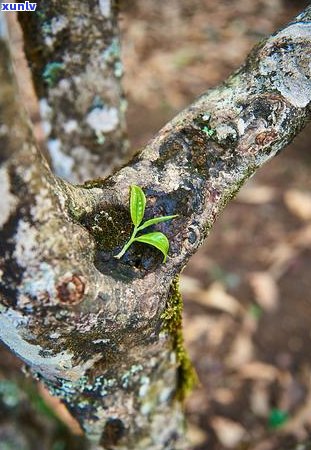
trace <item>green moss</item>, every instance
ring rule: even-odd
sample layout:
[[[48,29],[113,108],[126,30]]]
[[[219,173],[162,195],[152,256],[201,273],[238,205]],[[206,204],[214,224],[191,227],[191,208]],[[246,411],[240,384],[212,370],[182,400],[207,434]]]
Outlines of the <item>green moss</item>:
[[[94,330],[83,333],[83,334],[77,331],[73,331],[66,339],[64,346],[66,348],[75,356],[75,360],[86,361],[95,353],[101,352],[104,354],[100,364],[104,367],[116,361],[118,357],[115,347],[111,342],[113,342],[111,337],[103,334],[103,330],[100,328],[95,328]],[[123,338],[120,336],[115,333],[113,339],[117,342]],[[102,342],[103,339],[107,340],[107,344]]]
[[[89,180],[84,182],[84,184],[80,185],[78,186],[80,186],[87,189],[98,188],[102,188],[104,187],[105,179],[101,178],[99,178],[97,179]]]
[[[160,317],[163,321],[162,326],[163,331],[167,332],[171,337],[173,349],[176,353],[177,360],[179,365],[178,370],[178,382],[176,395],[177,399],[182,401],[198,382],[198,378],[187,351],[184,346],[184,342],[182,328],[182,322],[183,302],[179,286],[179,276],[176,276],[173,281],[170,288],[170,293],[165,310]]]
[[[112,205],[108,206],[104,206],[91,214],[86,215],[80,219],[81,224],[85,226],[94,238],[99,250],[112,251],[118,247],[123,246],[130,236],[132,227],[129,211],[121,205]]]

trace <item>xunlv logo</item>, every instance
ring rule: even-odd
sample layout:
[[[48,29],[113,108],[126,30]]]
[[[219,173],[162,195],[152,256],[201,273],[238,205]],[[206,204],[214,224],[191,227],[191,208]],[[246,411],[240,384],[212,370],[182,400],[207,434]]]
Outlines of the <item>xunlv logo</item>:
[[[37,6],[37,3],[33,3],[28,1],[23,2],[25,3],[2,3],[1,6],[1,11],[35,11]]]

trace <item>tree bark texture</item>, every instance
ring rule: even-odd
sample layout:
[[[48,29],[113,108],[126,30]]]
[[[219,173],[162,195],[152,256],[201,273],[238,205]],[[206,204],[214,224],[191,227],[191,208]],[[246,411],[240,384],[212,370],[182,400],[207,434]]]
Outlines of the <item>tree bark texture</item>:
[[[2,160],[1,177],[1,226],[1,296],[0,335],[3,342],[28,364],[35,376],[44,381],[52,393],[60,397],[79,421],[97,449],[173,450],[187,448],[183,435],[182,397],[194,378],[189,361],[182,345],[181,322],[181,305],[177,276],[208,234],[219,213],[256,169],[282,150],[299,132],[310,118],[311,84],[310,80],[311,6],[301,15],[255,48],[244,65],[223,84],[207,92],[164,127],[129,164],[108,178],[74,186],[54,176],[38,152],[16,96],[9,54],[3,37],[0,48],[1,67],[0,114]],[[114,258],[132,233],[129,206],[129,189],[132,184],[140,185],[147,196],[146,219],[161,215],[180,214],[175,220],[156,225],[154,229],[165,233],[171,242],[167,264],[157,250],[135,242],[120,261]],[[55,112],[62,114],[56,101]]]
[[[33,15],[26,12],[19,12],[19,20],[24,33],[25,51],[32,72],[34,84],[38,97],[43,125],[46,135],[46,143],[51,159],[53,169],[56,174],[72,182],[82,182],[88,179],[102,177],[108,174],[125,159],[128,149],[128,144],[125,138],[125,121],[124,116],[126,105],[120,83],[122,75],[122,64],[120,58],[120,45],[117,21],[117,0],[98,0],[79,1],[43,0],[38,2],[36,11]]]

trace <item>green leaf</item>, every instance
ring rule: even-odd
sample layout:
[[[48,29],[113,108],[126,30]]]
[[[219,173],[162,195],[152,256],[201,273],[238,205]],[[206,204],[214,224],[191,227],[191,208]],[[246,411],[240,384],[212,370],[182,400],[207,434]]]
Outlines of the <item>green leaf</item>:
[[[148,244],[153,246],[162,252],[164,256],[163,261],[164,262],[166,262],[167,255],[169,248],[169,242],[167,238],[163,233],[159,232],[153,232],[138,237],[133,240],[136,241]]]
[[[139,227],[138,231],[142,230],[150,226],[172,219],[176,217],[178,217],[178,215],[172,215],[168,216],[164,216],[156,217],[145,222]]]
[[[142,220],[144,215],[146,202],[146,198],[144,193],[140,187],[135,185],[131,185],[130,204],[130,212],[132,221],[136,228],[139,224],[140,224]]]

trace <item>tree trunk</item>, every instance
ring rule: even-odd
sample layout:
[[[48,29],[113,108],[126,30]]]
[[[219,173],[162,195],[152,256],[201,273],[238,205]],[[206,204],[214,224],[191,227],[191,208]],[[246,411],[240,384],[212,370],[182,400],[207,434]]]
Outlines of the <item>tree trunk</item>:
[[[2,226],[1,266],[2,270],[0,332],[2,341],[30,366],[34,375],[46,383],[52,393],[62,399],[98,449],[187,449],[183,434],[182,397],[195,381],[191,365],[182,344],[181,321],[181,300],[178,288],[178,274],[206,237],[218,214],[253,173],[288,144],[310,118],[311,89],[309,59],[311,43],[310,6],[299,17],[254,49],[243,66],[220,86],[206,93],[163,128],[159,133],[131,163],[109,178],[74,186],[54,176],[38,152],[15,92],[9,54],[3,37],[0,48],[1,70],[0,112],[2,160],[1,178]],[[120,260],[114,257],[129,238],[132,228],[129,211],[129,187],[134,184],[142,187],[147,197],[146,218],[179,213],[178,219],[156,225],[155,229],[166,234],[171,244],[167,264],[157,250],[135,242]],[[70,142],[65,136],[57,114],[65,124],[71,118],[60,108],[58,88],[62,81],[57,79],[57,87],[44,85],[44,92],[53,111],[52,128],[55,137],[72,158]],[[74,137],[89,140],[89,128]],[[94,105],[87,117],[96,109],[106,107]],[[97,25],[96,9],[92,20]],[[49,56],[43,64],[52,64]],[[108,2],[99,2],[104,9]]]
[[[122,75],[122,64],[120,58],[120,42],[117,21],[117,0],[88,1],[78,2],[55,0],[43,0],[38,3],[35,14],[20,12],[18,17],[24,33],[25,52],[32,73],[35,89],[38,97],[43,125],[46,135],[46,142],[54,172],[68,181],[80,183],[88,179],[102,177],[109,174],[125,160],[128,152],[128,143],[125,137],[125,114],[126,104],[120,83]]]

